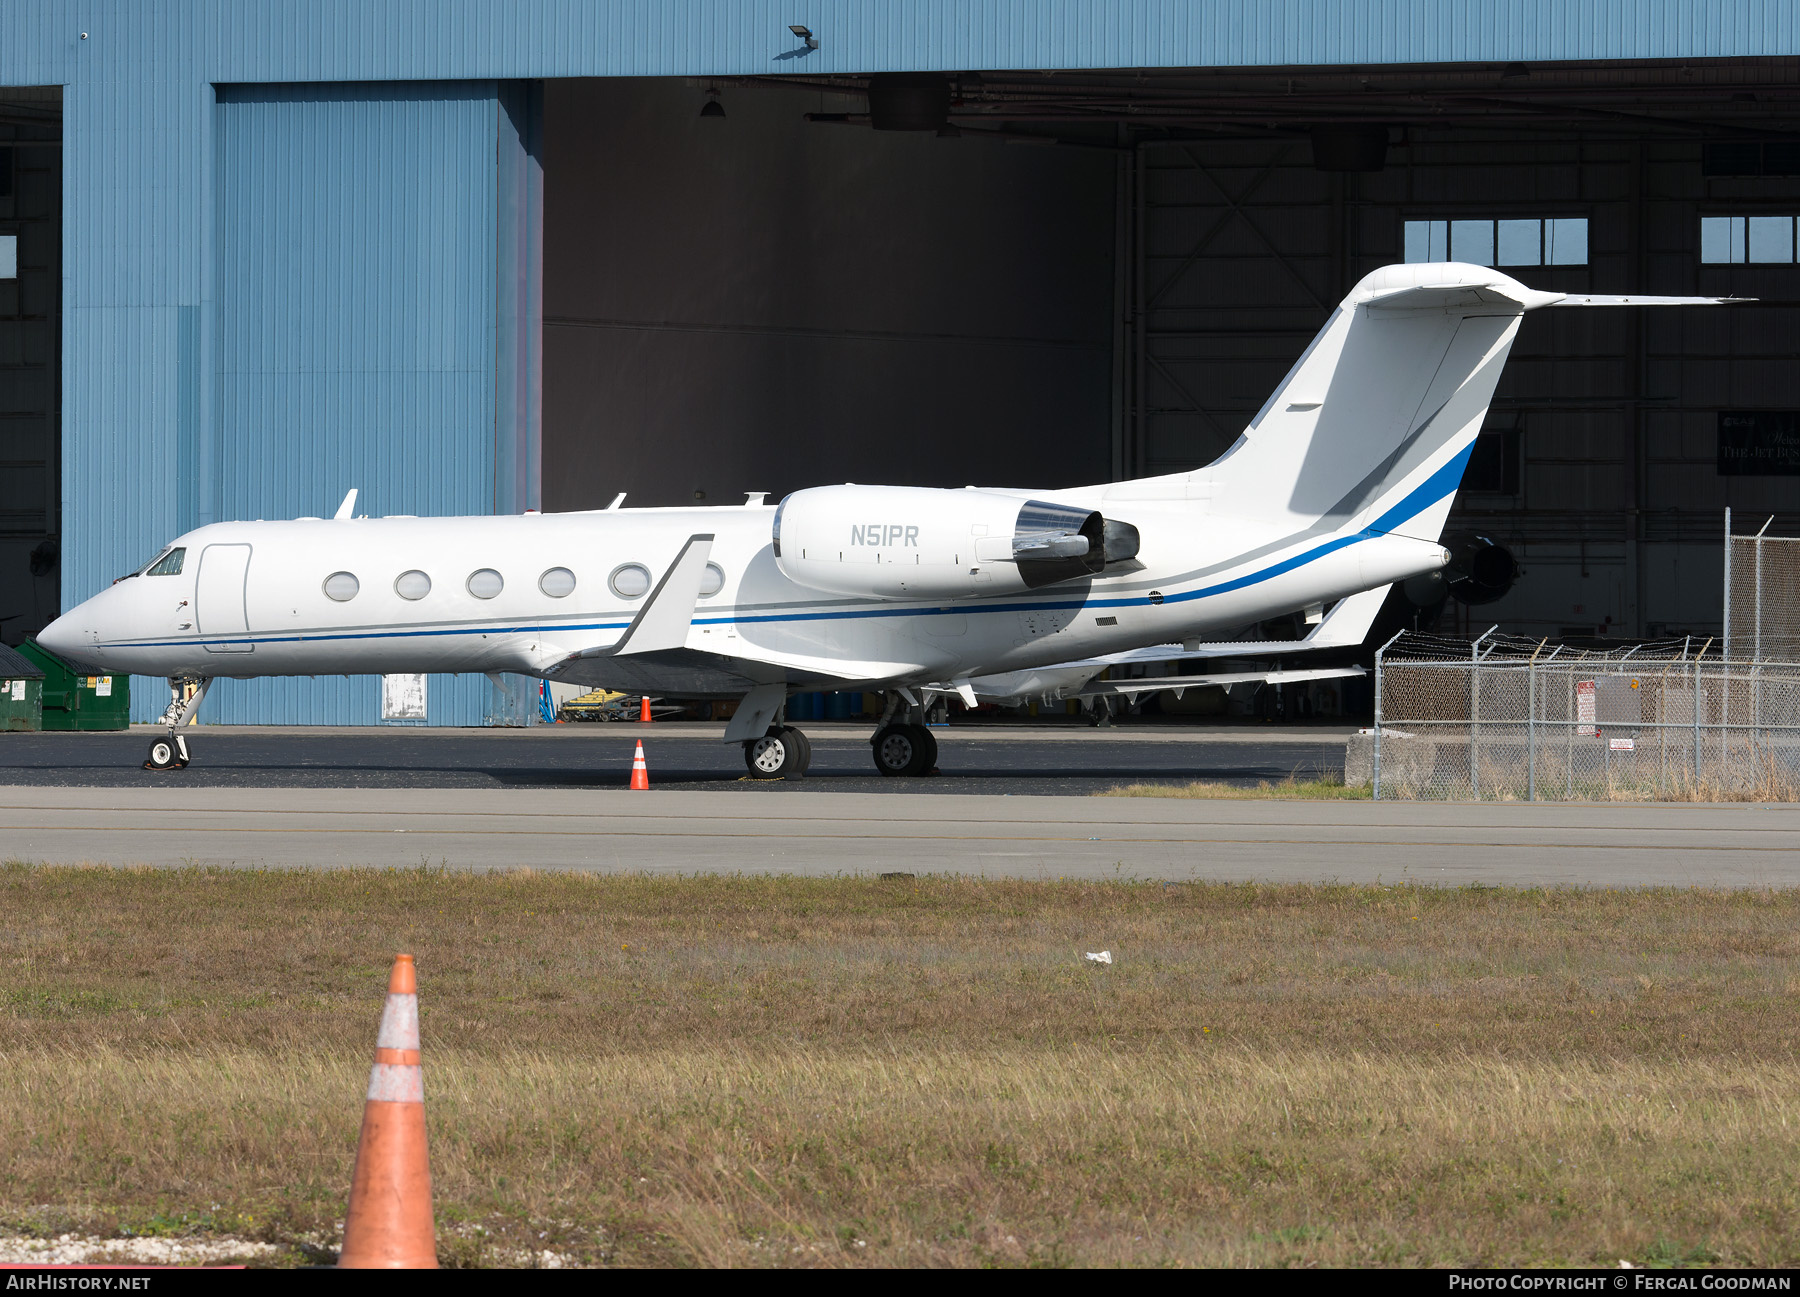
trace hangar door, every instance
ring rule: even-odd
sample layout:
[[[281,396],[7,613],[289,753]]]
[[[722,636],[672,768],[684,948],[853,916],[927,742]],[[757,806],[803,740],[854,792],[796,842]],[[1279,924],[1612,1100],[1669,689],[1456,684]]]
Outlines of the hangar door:
[[[184,528],[213,520],[329,516],[351,486],[372,515],[518,512],[535,503],[535,92],[515,82],[220,87],[216,111],[213,378],[209,413],[184,453],[183,478],[192,484],[192,516],[179,520]],[[232,723],[374,724],[380,719],[379,681],[357,678],[220,681],[207,700],[204,719]],[[480,676],[429,680],[431,721],[464,725],[507,719],[532,703],[528,686],[501,691]],[[364,589],[388,588],[395,573],[363,573]],[[209,548],[204,583],[217,557]]]

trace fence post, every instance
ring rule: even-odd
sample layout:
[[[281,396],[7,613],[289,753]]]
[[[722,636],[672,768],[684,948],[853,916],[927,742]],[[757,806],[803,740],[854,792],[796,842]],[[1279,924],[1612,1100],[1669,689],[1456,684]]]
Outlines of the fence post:
[[[1528,800],[1535,802],[1536,796],[1535,760],[1536,754],[1535,720],[1536,673],[1536,652],[1527,664],[1528,676],[1528,714],[1527,718],[1528,756]]]
[[[1732,601],[1732,560],[1731,509],[1727,506],[1724,512],[1725,533],[1723,574],[1723,613],[1722,654],[1725,660],[1730,660]]]
[[[1701,709],[1700,686],[1701,678],[1700,657],[1696,656],[1693,663],[1693,686],[1692,703],[1693,725],[1693,776],[1697,790],[1701,774]]]
[[[1404,634],[1404,630],[1395,633],[1375,654],[1374,727],[1372,750],[1372,800],[1380,800],[1382,708],[1383,663],[1385,652]]]
[[[1469,757],[1472,796],[1476,800],[1480,800],[1479,759],[1479,667],[1481,645],[1497,628],[1497,624],[1492,626],[1471,644]]]
[[[1564,723],[1565,737],[1565,801],[1572,800],[1573,740],[1577,727],[1577,715],[1574,673],[1565,667],[1565,677],[1567,688]]]

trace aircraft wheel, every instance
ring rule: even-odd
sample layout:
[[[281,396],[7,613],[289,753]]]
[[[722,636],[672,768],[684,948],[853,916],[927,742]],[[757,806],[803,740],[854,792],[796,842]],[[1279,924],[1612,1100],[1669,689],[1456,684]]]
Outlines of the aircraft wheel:
[[[159,738],[150,744],[147,758],[143,764],[144,769],[156,771],[165,771],[184,767],[186,762],[178,753],[174,741],[167,738]]]
[[[885,727],[876,734],[872,742],[875,763],[882,776],[893,777],[916,776],[931,768],[935,758],[936,740],[922,727],[906,724],[893,724]]]
[[[792,730],[776,729],[759,739],[747,740],[744,744],[745,761],[752,779],[774,779],[798,777],[802,773],[801,744],[794,741]]]

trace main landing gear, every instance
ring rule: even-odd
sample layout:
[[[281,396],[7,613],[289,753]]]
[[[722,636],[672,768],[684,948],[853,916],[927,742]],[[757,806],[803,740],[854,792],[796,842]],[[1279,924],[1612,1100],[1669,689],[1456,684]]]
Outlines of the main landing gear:
[[[799,729],[777,724],[763,738],[748,740],[743,744],[745,760],[751,779],[801,778],[810,766],[812,755],[811,743]]]
[[[172,697],[169,707],[156,723],[168,726],[168,737],[153,740],[142,768],[154,771],[170,771],[187,768],[191,758],[186,736],[179,731],[189,723],[197,712],[211,682],[211,677],[170,677],[169,682]],[[193,687],[190,695],[188,685]]]
[[[871,740],[876,767],[883,776],[894,777],[920,776],[935,772],[937,753],[937,740],[924,725],[904,723],[883,725]]]
[[[923,723],[927,713],[925,705],[914,700],[909,693],[892,692],[888,696],[880,724],[870,741],[876,768],[885,777],[916,777],[936,774],[938,750],[936,738]],[[907,706],[908,720],[895,720],[903,700]]]
[[[916,777],[937,774],[938,743],[934,735],[925,727],[926,707],[908,692],[889,692],[882,717],[870,741],[876,768],[884,777]],[[749,778],[761,780],[803,778],[811,764],[812,750],[808,737],[798,729],[786,724],[779,712],[765,735],[742,743]]]

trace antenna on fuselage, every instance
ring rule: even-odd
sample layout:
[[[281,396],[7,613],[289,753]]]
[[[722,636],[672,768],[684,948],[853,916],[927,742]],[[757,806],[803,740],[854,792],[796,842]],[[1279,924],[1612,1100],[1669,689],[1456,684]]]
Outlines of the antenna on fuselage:
[[[333,516],[335,520],[349,519],[353,517],[353,511],[358,495],[358,488],[351,488]]]
[[[626,492],[619,492],[607,507],[607,511],[612,511],[620,509],[626,497]]]

